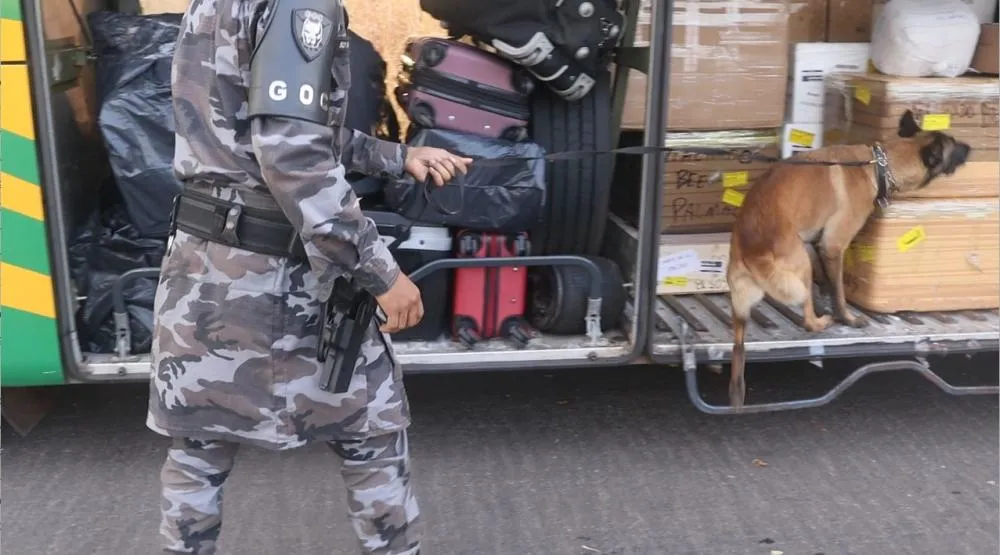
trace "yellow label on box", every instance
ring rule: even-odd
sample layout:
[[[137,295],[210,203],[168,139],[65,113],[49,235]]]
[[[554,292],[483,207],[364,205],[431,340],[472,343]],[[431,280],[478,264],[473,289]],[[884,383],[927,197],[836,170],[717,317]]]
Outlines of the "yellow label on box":
[[[899,252],[903,253],[907,252],[915,247],[925,240],[926,236],[923,226],[916,226],[901,236],[897,241],[897,245]]]
[[[725,172],[723,175],[723,188],[737,187],[745,185],[749,182],[749,171],[737,171],[735,172]]]
[[[950,114],[927,114],[923,116],[921,128],[925,131],[938,131],[950,129]]]
[[[662,284],[665,286],[682,287],[686,287],[688,284],[688,278],[680,276],[676,276],[672,277],[667,277],[662,280]]]
[[[722,196],[722,202],[731,206],[740,207],[743,203],[745,197],[744,193],[733,189],[727,189]]]
[[[863,86],[857,86],[855,89],[854,97],[859,101],[866,105],[868,105],[871,101],[871,91],[867,87]]]
[[[789,138],[792,145],[810,148],[813,146],[815,139],[815,134],[806,131],[795,129],[791,129]]]

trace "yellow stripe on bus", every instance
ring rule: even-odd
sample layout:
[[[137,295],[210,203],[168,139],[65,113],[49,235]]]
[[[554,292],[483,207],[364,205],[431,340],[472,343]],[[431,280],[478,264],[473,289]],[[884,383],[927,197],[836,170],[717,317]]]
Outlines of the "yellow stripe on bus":
[[[23,25],[21,21],[6,19],[0,19],[0,61],[9,62],[26,61],[26,56],[23,29]]]
[[[0,111],[0,127],[30,140],[35,139],[29,87],[28,69],[26,65],[0,65],[0,96],[3,100],[4,109]]]
[[[40,187],[6,173],[0,173],[0,207],[10,210],[39,221],[44,220],[44,212]]]
[[[50,277],[30,270],[4,263],[0,263],[0,305],[49,318],[55,318],[55,313],[52,282]]]

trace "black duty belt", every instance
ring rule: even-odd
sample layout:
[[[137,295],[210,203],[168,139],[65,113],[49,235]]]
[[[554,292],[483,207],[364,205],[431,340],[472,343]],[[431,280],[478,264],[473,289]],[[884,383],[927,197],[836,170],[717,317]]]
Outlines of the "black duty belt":
[[[260,254],[283,257],[296,261],[306,261],[305,250],[297,230],[281,211],[249,207],[187,189],[174,200],[173,228],[202,239]]]

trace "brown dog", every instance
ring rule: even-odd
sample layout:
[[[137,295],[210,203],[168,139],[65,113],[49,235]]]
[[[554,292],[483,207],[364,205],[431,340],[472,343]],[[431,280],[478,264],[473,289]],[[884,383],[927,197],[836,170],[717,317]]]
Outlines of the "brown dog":
[[[734,338],[729,395],[731,406],[742,408],[745,395],[745,328],[752,308],[767,295],[785,305],[803,305],[804,326],[813,333],[823,330],[832,323],[831,315],[816,317],[812,296],[813,270],[806,243],[815,244],[833,291],[835,316],[841,323],[860,328],[868,323],[862,318],[851,316],[847,309],[843,284],[843,263],[845,250],[879,203],[885,205],[893,193],[915,190],[926,186],[939,175],[949,175],[966,162],[971,147],[942,132],[922,132],[908,110],[899,121],[898,138],[872,145],[837,145],[798,154],[793,159],[856,165],[815,165],[776,163],[770,172],[760,178],[746,195],[733,226],[727,279],[731,293],[733,334]]]

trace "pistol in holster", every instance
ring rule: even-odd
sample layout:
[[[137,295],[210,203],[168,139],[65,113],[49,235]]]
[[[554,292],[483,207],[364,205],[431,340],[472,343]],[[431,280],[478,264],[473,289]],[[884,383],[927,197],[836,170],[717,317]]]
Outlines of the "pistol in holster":
[[[317,360],[323,365],[319,383],[320,389],[337,394],[347,393],[366,333],[375,317],[377,306],[375,298],[367,291],[354,287],[350,282],[339,280],[330,297],[323,304],[321,310],[322,320],[317,349]]]

